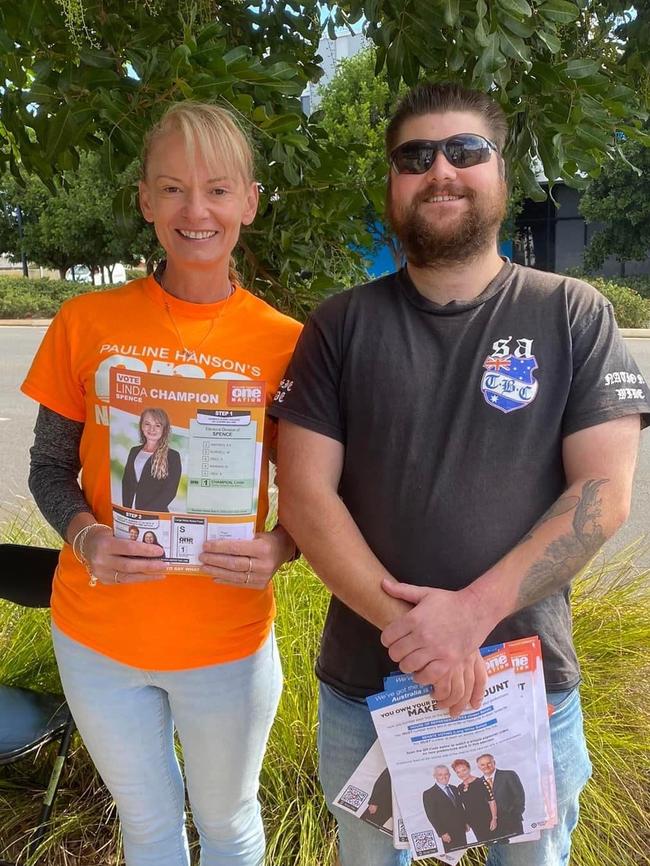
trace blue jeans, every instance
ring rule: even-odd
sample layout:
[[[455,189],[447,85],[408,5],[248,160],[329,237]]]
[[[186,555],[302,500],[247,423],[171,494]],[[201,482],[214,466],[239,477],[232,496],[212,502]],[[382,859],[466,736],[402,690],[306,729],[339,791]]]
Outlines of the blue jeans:
[[[339,855],[341,866],[407,866],[411,863],[410,852],[395,850],[389,838],[358,819],[331,805],[334,799],[377,737],[366,702],[348,697],[320,682],[319,736],[320,779],[328,806],[337,821],[339,834]],[[486,866],[569,866],[571,834],[578,821],[578,802],[580,793],[590,776],[591,768],[582,727],[582,715],[578,689],[569,692],[547,693],[547,700],[556,707],[550,722],[558,800],[558,824],[551,830],[543,831],[539,841],[513,844],[504,843],[489,845]]]
[[[237,661],[180,671],[149,671],[126,666],[73,641],[53,625],[53,641],[65,694],[82,738],[98,770],[116,802],[121,822],[127,866],[190,866],[184,818],[185,788],[174,748],[174,726],[183,749],[185,775],[194,822],[200,836],[201,866],[259,866],[263,863],[265,842],[257,793],[262,759],[282,688],[282,670],[273,634],[255,654]]]

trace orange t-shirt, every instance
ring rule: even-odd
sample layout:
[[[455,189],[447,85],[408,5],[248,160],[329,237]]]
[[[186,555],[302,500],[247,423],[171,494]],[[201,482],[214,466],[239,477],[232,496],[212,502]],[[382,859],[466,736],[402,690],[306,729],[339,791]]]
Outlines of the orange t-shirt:
[[[110,291],[85,294],[66,302],[50,326],[22,386],[23,392],[53,411],[84,424],[80,448],[82,490],[98,522],[113,525],[110,495],[108,405],[110,367],[117,366],[154,373],[193,377],[244,378],[265,381],[270,402],[287,365],[300,332],[300,324],[238,286],[228,300],[213,304],[193,304],[168,295],[152,276]],[[65,543],[53,585],[52,614],[56,625],[69,637],[120,662],[145,669],[170,670],[196,667],[243,658],[260,648],[269,633],[275,612],[272,586],[258,592],[213,583],[206,575],[170,574],[163,580],[130,584],[89,586],[88,574]],[[276,422],[266,419],[257,530],[263,529],[268,507],[268,456]],[[184,347],[194,353],[185,359]]]

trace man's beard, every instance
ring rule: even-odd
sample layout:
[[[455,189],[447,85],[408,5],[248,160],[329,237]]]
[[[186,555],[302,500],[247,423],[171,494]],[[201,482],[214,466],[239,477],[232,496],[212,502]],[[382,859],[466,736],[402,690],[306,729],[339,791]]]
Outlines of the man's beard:
[[[507,187],[502,179],[498,188],[490,197],[485,192],[479,196],[472,190],[447,188],[443,190],[431,187],[418,194],[406,208],[398,209],[394,205],[389,181],[386,202],[386,216],[403,250],[407,262],[416,267],[428,267],[462,263],[493,247],[498,230],[505,217],[507,206]],[[453,216],[447,221],[439,216],[429,221],[419,207],[429,196],[442,195],[463,195],[467,206],[463,214]]]

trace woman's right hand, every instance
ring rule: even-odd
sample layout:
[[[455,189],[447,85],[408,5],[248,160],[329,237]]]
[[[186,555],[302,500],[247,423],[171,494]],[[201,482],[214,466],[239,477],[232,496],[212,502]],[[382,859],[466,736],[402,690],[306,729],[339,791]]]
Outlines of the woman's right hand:
[[[108,527],[99,526],[88,531],[83,543],[83,555],[90,573],[102,584],[112,585],[165,579],[166,575],[161,569],[160,558],[165,554],[162,547],[137,541],[116,538]]]

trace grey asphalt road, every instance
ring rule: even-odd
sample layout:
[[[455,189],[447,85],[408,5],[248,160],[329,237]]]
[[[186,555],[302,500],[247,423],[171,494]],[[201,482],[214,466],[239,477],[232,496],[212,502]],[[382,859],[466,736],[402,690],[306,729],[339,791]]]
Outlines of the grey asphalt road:
[[[46,329],[42,327],[0,327],[0,521],[24,507],[34,506],[27,487],[27,480],[29,460],[29,450],[36,413],[36,406],[33,401],[22,394],[19,388]]]
[[[19,387],[45,331],[43,327],[12,327],[0,327],[0,521],[6,520],[22,508],[33,504],[26,485],[29,457],[28,453],[36,412],[35,403],[20,393]],[[631,518],[624,528],[606,545],[603,555],[609,557],[637,539],[647,538],[648,546],[634,556],[637,566],[650,569],[650,430],[643,435],[634,489]],[[650,339],[626,339],[627,344],[647,380],[650,381]]]

